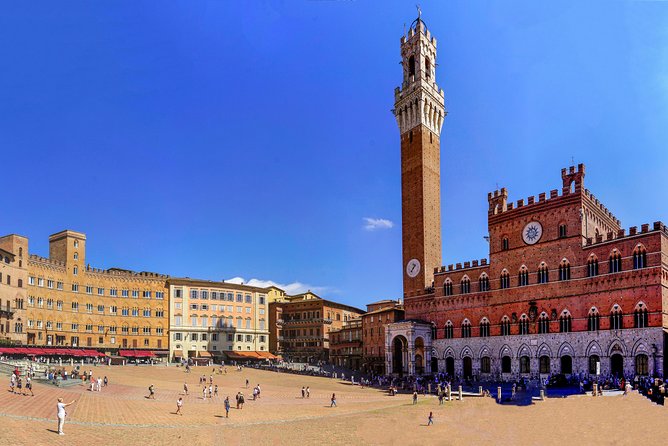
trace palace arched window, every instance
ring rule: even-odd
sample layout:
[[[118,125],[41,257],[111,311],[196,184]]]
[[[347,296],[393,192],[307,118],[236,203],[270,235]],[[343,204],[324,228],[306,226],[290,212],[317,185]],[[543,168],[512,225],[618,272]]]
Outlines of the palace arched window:
[[[427,57],[425,57],[425,69],[426,79],[430,79],[431,75],[431,63],[429,58]]]
[[[452,339],[454,336],[453,323],[449,320],[448,320],[445,325],[444,334],[444,338],[447,339]]]
[[[489,337],[490,335],[490,323],[488,319],[487,318],[483,318],[480,323],[480,337]]]
[[[522,266],[519,272],[518,277],[518,286],[527,286],[529,283],[529,274],[528,270],[526,266]]]
[[[587,277],[594,277],[598,275],[598,259],[593,254],[589,259],[587,263]]]
[[[470,293],[470,279],[467,277],[465,277],[461,280],[460,285],[460,293],[462,294],[466,294]]]
[[[479,291],[483,292],[485,291],[489,291],[489,279],[487,275],[488,274],[482,274],[479,279]]]
[[[409,58],[408,65],[409,76],[414,76],[415,74],[415,60],[414,56],[411,55]]]
[[[633,265],[634,269],[641,269],[647,267],[646,254],[646,250],[641,244],[633,251]]]
[[[505,270],[501,273],[500,280],[500,287],[501,289],[505,289],[510,287],[510,277],[509,273]]]
[[[567,235],[567,227],[565,224],[561,224],[560,226],[559,224],[559,238],[565,238]]]
[[[471,325],[468,319],[465,319],[462,324],[461,328],[462,332],[462,338],[470,338],[471,336]]]
[[[506,237],[505,236],[502,240],[502,251],[510,250],[509,249],[509,239]]]
[[[562,281],[570,280],[571,276],[570,264],[568,260],[564,259],[560,262],[559,269],[559,280]]]
[[[621,271],[622,269],[622,258],[620,253],[616,250],[614,250],[611,254],[609,260],[609,273],[616,273]]]
[[[509,336],[511,333],[511,328],[510,330],[511,325],[510,318],[509,320],[508,316],[504,316],[501,321],[501,335],[504,336]]]
[[[539,358],[539,373],[544,374],[549,374],[550,372],[550,360],[549,356],[544,355]]]
[[[549,271],[547,266],[544,262],[539,266],[537,274],[537,282],[540,284],[548,283],[549,281]]]
[[[538,333],[541,334],[545,334],[549,333],[549,318],[546,313],[542,312],[538,320]]]
[[[444,284],[444,295],[447,296],[452,296],[453,292],[453,287],[452,283],[450,279],[446,279],[445,283]]]
[[[522,314],[519,320],[519,334],[522,335],[528,335],[529,333],[529,320],[526,314]]]
[[[610,330],[619,330],[623,328],[623,314],[621,309],[618,305],[614,305],[612,310],[610,314]]]
[[[569,333],[573,330],[571,330],[572,319],[570,313],[566,310],[564,310],[561,315],[559,319],[559,324],[560,330],[559,328],[560,333]]]
[[[590,331],[594,332],[599,330],[600,324],[600,315],[598,311],[598,310],[594,307],[589,310],[588,317],[587,316],[588,322],[588,331]]]
[[[634,328],[646,328],[648,325],[648,311],[646,306],[641,302],[639,302],[634,310]]]

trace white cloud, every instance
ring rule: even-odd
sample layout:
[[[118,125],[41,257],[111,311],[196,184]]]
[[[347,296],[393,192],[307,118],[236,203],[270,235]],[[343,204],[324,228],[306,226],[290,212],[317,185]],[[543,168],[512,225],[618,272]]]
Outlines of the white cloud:
[[[394,223],[388,219],[376,218],[372,218],[367,217],[363,218],[364,224],[363,228],[368,231],[373,231],[379,229],[389,229],[393,227]]]
[[[247,281],[241,277],[235,277],[224,281],[228,283],[241,284],[263,288],[273,286],[277,287],[285,291],[289,295],[301,294],[309,290],[314,293],[322,296],[323,293],[329,292],[331,293],[336,291],[329,287],[317,286],[313,286],[298,281],[286,284],[279,283],[269,280],[265,280],[253,278]]]

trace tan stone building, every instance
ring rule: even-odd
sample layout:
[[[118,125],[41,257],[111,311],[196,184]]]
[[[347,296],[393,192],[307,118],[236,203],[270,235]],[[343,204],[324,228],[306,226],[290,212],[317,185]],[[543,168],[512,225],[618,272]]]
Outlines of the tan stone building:
[[[28,240],[24,237],[13,234],[0,238],[0,342],[23,344],[26,340],[24,321],[24,309],[27,293],[27,270]]]
[[[329,332],[343,328],[343,323],[357,318],[365,312],[363,310],[324,299],[309,291],[302,294],[291,296],[282,296],[270,304],[270,351],[292,360],[307,362],[315,360],[329,360],[330,343]]]
[[[184,357],[193,357],[236,360],[269,358],[269,297],[283,291],[276,288],[260,288],[230,283],[184,278],[173,278],[168,281],[170,297],[170,329],[171,333],[170,348],[170,357],[174,360]]]
[[[362,333],[362,318],[355,318],[344,323],[341,329],[331,331],[329,334],[330,342],[330,363],[335,365],[353,370],[360,370],[363,362]]]
[[[363,370],[368,373],[385,374],[385,345],[386,341],[385,334],[385,329],[387,325],[404,319],[404,311],[402,302],[394,300],[382,300],[367,305],[367,312],[362,316],[363,326],[363,334],[362,338],[363,350]]]
[[[168,299],[166,283],[168,276],[149,272],[136,272],[117,268],[103,269],[92,268],[86,264],[86,237],[83,233],[67,230],[49,236],[49,258],[30,255],[27,261],[27,294],[24,329],[27,335],[26,343],[30,345],[47,346],[91,347],[113,353],[118,349],[144,349],[166,354],[168,347]]]

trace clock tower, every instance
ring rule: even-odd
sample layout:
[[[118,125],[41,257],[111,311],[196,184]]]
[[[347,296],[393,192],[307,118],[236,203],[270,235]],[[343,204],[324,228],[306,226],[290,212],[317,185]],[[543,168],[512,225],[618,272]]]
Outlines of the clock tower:
[[[437,42],[419,16],[411,25],[407,35],[401,38],[401,52],[403,71],[402,86],[395,89],[395,104],[394,113],[400,130],[401,150],[403,272],[404,296],[411,292],[423,292],[426,287],[432,287],[435,267],[441,266],[440,183],[440,132],[446,115],[443,90],[436,84],[435,74]]]

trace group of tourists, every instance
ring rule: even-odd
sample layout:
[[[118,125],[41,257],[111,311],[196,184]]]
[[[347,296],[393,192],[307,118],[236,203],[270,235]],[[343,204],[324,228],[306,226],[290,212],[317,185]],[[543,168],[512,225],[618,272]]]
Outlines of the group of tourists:
[[[35,396],[33,391],[32,384],[32,379],[30,375],[31,374],[27,374],[24,381],[19,372],[17,368],[11,373],[10,380],[10,389],[11,393],[20,395],[24,396],[28,396],[28,392],[30,392],[30,396]]]

